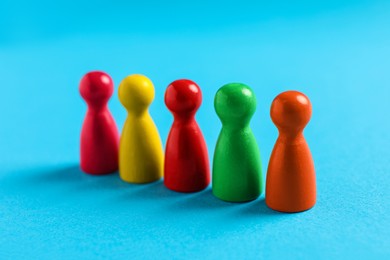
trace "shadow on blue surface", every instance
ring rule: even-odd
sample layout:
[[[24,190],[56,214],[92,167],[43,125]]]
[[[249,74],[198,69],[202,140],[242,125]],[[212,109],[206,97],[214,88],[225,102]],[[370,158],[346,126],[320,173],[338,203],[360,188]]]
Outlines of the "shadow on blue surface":
[[[70,165],[57,168],[44,168],[41,170],[34,170],[30,180],[31,181],[37,184],[73,184],[78,185],[82,183],[92,183],[95,185],[91,185],[91,188],[99,186],[105,186],[106,188],[115,187],[121,186],[121,181],[117,178],[118,173],[116,172],[106,175],[89,175],[81,171],[79,165]]]
[[[211,187],[196,193],[180,193],[169,190],[164,185],[162,180],[148,184],[131,184],[123,182],[119,177],[117,172],[112,174],[100,176],[94,176],[83,173],[77,164],[62,167],[30,171],[31,175],[27,180],[28,185],[39,186],[42,192],[46,190],[57,193],[64,189],[67,194],[62,194],[62,196],[79,196],[81,200],[90,197],[97,201],[104,198],[107,194],[114,194],[114,200],[111,205],[136,204],[145,207],[149,207],[163,206],[162,210],[182,212],[200,211],[203,212],[228,211],[233,210],[236,214],[252,216],[280,216],[285,215],[270,209],[265,205],[264,197],[247,203],[231,203],[220,200],[213,196]]]

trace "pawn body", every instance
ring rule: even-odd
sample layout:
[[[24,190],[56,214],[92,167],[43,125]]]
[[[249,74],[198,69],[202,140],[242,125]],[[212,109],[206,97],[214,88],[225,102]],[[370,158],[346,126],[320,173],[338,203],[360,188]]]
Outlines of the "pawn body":
[[[107,100],[111,97],[113,90],[113,83],[111,78],[104,72],[95,71],[86,74],[81,80],[79,89],[81,95],[86,101],[88,105],[88,109],[82,126],[80,148],[80,166],[83,171],[90,174],[97,175],[105,174],[114,172],[118,170],[118,160],[119,138],[118,130],[115,122],[107,106]]]
[[[222,129],[219,136],[215,150],[213,162],[213,173],[212,184],[213,194],[222,200],[234,202],[243,202],[256,199],[262,192],[262,176],[260,154],[257,143],[249,124],[250,120],[256,109],[256,100],[253,92],[247,85],[236,83],[226,85],[219,89],[216,95],[214,104],[217,113],[222,122]]]
[[[194,192],[202,190],[208,186],[210,181],[210,174],[207,147],[200,129],[195,119],[195,113],[201,103],[202,98],[200,89],[197,84],[189,80],[182,79],[171,83],[168,87],[165,94],[165,102],[168,108],[174,114],[174,121],[167,139],[165,155],[164,172],[164,184],[171,190],[182,192]]]
[[[309,121],[311,116],[312,110],[309,99],[304,95],[296,91],[287,91],[277,96],[273,102],[271,109],[271,116],[273,121],[279,130],[279,135],[270,158],[267,175],[266,186],[266,204],[272,209],[283,212],[298,212],[307,210],[313,207],[316,201],[316,188],[314,164],[310,150],[303,135],[303,129]]]
[[[125,122],[120,140],[119,161],[119,170],[120,176],[124,181],[132,183],[146,183],[158,180],[163,176],[163,152],[161,140],[157,129],[148,111],[148,107],[154,98],[154,87],[152,82],[146,77],[142,75],[132,75],[125,78],[121,83],[119,87],[119,99],[128,112],[127,118]]]

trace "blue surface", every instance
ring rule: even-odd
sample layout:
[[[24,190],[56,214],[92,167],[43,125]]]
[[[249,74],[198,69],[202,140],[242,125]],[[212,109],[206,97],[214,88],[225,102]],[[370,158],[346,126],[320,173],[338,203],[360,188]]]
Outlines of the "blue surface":
[[[240,4],[229,1],[218,2],[194,1],[190,3],[107,3],[97,0],[92,8],[87,1],[43,1],[33,4],[4,0],[0,4],[0,74],[1,78],[0,131],[0,259],[34,258],[45,259],[147,258],[206,259],[279,259],[390,258],[390,119],[390,3],[385,1],[309,1],[264,3],[244,1]],[[257,95],[258,107],[251,124],[261,149],[264,173],[277,133],[269,117],[269,105],[279,92],[290,89],[300,90],[309,96],[313,105],[313,117],[305,132],[315,160],[318,186],[318,203],[312,210],[297,214],[279,214],[264,205],[264,196],[250,203],[236,204],[222,202],[212,196],[210,189],[194,194],[180,194],[166,190],[161,182],[145,185],[132,185],[122,182],[117,175],[94,177],[83,174],[78,167],[79,134],[86,107],[78,93],[78,83],[84,72],[97,69],[111,73],[116,85],[128,74],[143,73],[155,82],[156,98],[150,109],[165,144],[172,119],[163,102],[163,93],[169,83],[178,78],[189,78],[198,82],[203,91],[204,99],[197,117],[207,142],[211,159],[221,125],[213,109],[214,93],[225,83],[238,81],[250,85]],[[125,112],[115,94],[109,103],[120,129],[125,121]]]

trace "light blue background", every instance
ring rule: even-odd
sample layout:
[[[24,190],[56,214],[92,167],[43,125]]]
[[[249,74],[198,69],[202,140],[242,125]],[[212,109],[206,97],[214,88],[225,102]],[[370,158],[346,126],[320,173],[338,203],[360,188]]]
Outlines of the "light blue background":
[[[41,1],[29,2],[2,0],[0,4],[0,190],[0,259],[32,258],[47,259],[145,258],[230,259],[314,259],[355,258],[378,259],[390,258],[390,119],[390,3],[386,1],[285,1],[224,1],[216,2],[200,1],[127,3],[123,1]],[[122,182],[116,174],[96,178],[85,174],[78,169],[79,135],[86,107],[78,93],[78,82],[85,72],[97,69],[107,71],[114,79],[116,90],[121,79],[130,74],[141,73],[150,77],[156,85],[156,97],[150,111],[165,143],[172,119],[163,102],[164,89],[172,81],[179,78],[191,78],[201,86],[204,98],[197,117],[206,139],[211,159],[221,125],[213,109],[213,97],[218,88],[227,82],[242,82],[251,86],[257,95],[258,107],[251,124],[259,144],[265,173],[277,132],[269,117],[269,105],[277,94],[288,89],[300,90],[308,95],[313,105],[313,117],[305,132],[316,164],[318,188],[318,203],[312,210],[297,214],[279,214],[264,205],[264,196],[253,202],[241,204],[224,203],[213,197],[210,189],[194,194],[180,194],[167,190],[160,181],[149,185],[132,185]],[[115,94],[110,102],[110,109],[121,129],[126,115]]]

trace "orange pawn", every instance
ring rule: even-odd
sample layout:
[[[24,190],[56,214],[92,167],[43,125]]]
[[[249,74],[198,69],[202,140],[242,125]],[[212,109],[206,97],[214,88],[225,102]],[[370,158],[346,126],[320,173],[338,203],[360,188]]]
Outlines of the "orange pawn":
[[[303,130],[311,118],[312,110],[310,100],[302,93],[295,91],[288,91],[280,94],[273,101],[270,112],[272,120],[279,130],[279,136],[274,147],[269,163],[266,182],[266,202],[267,206],[275,210],[283,212],[298,212],[307,210],[313,207],[316,201],[316,188],[314,164],[310,150],[303,135]]]

